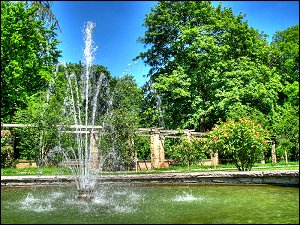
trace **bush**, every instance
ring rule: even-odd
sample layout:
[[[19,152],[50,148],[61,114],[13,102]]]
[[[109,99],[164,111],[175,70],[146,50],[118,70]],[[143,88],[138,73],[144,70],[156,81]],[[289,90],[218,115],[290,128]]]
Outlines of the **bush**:
[[[188,170],[190,170],[190,166],[192,163],[199,162],[203,159],[206,158],[205,151],[204,142],[200,139],[194,139],[188,140],[184,138],[185,139],[181,139],[178,145],[171,146],[171,149],[172,159],[181,162],[181,165],[186,165],[188,166]]]
[[[263,129],[261,125],[250,119],[242,118],[237,121],[233,120],[229,120],[228,122],[222,122],[218,125],[216,125],[208,135],[207,142],[208,147],[213,151],[225,156],[233,161],[239,171],[250,171],[255,162],[260,159],[269,146],[268,147],[267,139],[269,139],[269,135],[267,131]]]
[[[14,152],[12,144],[12,136],[10,131],[8,130],[1,130],[1,168],[14,167],[15,165],[13,154]]]

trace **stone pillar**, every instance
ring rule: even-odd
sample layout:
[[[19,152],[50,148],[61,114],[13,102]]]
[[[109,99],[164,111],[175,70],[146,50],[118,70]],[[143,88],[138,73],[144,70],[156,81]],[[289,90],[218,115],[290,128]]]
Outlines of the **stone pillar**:
[[[163,138],[160,134],[160,132],[157,128],[153,128],[151,129],[150,142],[151,162],[151,167],[155,169],[156,168],[165,168],[169,167],[169,164],[165,161],[164,142],[164,136]]]
[[[272,137],[272,149],[271,153],[272,157],[272,163],[277,163],[276,152],[276,148],[275,137]]]
[[[264,164],[265,164],[265,157],[264,153],[262,154],[261,163]]]
[[[186,136],[187,141],[191,141],[192,135],[191,137],[191,132],[189,130],[185,130],[183,131]]]
[[[210,149],[210,154],[213,167],[214,166],[219,165],[218,152],[215,152],[215,153],[211,150]]]
[[[92,136],[91,145],[92,143],[91,158],[91,168],[96,170],[97,169],[99,168],[99,151],[97,146],[98,138],[98,132],[94,132]]]
[[[287,150],[285,150],[285,161],[288,165],[288,157]]]

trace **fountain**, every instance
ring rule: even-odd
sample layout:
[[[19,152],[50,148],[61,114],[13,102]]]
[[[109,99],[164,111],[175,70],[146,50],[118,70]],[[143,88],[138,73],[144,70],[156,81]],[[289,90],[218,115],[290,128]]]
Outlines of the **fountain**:
[[[65,185],[52,188],[53,180],[45,185],[31,185],[30,181],[22,181],[28,185],[24,188],[11,186],[1,178],[1,223],[5,224],[16,223],[34,223],[38,224],[51,223],[75,223],[105,224],[132,223],[140,224],[147,223],[180,223],[184,224],[199,223],[209,224],[220,223],[255,223],[259,224],[266,223],[299,223],[299,187],[287,187],[275,185],[260,185],[263,177],[254,175],[259,185],[227,185],[220,183],[205,186],[200,175],[197,179],[190,174],[186,176],[179,174],[176,182],[176,175],[161,176],[162,180],[162,185],[156,180],[150,178],[147,182],[143,181],[137,182],[114,182],[112,186],[107,182],[96,182],[106,156],[102,156],[99,166],[95,162],[97,158],[94,153],[97,140],[96,136],[105,130],[113,131],[113,127],[104,123],[100,126],[96,115],[99,110],[97,103],[99,97],[103,96],[102,90],[109,85],[106,77],[103,73],[98,77],[93,77],[91,70],[94,50],[92,43],[92,33],[95,27],[94,23],[88,22],[85,28],[85,69],[81,84],[77,83],[76,74],[66,72],[68,84],[68,90],[70,94],[65,100],[65,116],[71,115],[71,119],[63,126],[57,127],[62,140],[67,135],[75,140],[75,145],[71,147],[61,141],[50,153],[63,155],[75,178],[76,190]],[[161,116],[161,101],[157,96],[157,104],[159,116]],[[109,118],[110,114],[111,99],[107,103],[106,112]],[[116,151],[113,146],[107,157],[115,157]],[[96,78],[95,86],[91,85],[90,78]],[[210,174],[211,178],[203,176],[203,180],[209,179],[218,180]],[[28,179],[37,181],[39,177],[32,177]],[[164,126],[163,120],[159,120],[159,125]],[[75,191],[77,198],[71,198]],[[224,182],[226,176],[219,179]],[[126,181],[125,177],[117,179]],[[247,178],[242,178],[247,184]],[[2,189],[2,182],[6,184]],[[292,180],[289,176],[286,181]],[[51,95],[47,95],[48,101]],[[113,139],[109,142],[113,145]],[[169,184],[163,183],[169,180]]]
[[[93,77],[91,69],[94,50],[92,43],[92,34],[95,24],[89,21],[85,28],[85,69],[82,79],[83,89],[77,82],[76,75],[66,73],[68,80],[70,96],[65,99],[65,115],[71,115],[71,120],[63,126],[58,127],[59,133],[62,139],[67,135],[75,139],[75,145],[71,147],[66,145],[62,140],[50,153],[62,155],[75,177],[76,191],[65,184],[49,187],[49,185],[31,185],[30,181],[23,179],[27,186],[23,188],[9,186],[10,181],[0,181],[6,184],[1,190],[1,223],[5,224],[32,223],[41,224],[48,223],[59,224],[66,223],[115,224],[126,223],[130,224],[157,223],[180,223],[184,224],[199,223],[209,224],[218,223],[255,223],[259,224],[266,223],[299,223],[299,188],[267,185],[230,185],[222,184],[206,185],[201,180],[201,176],[196,179],[189,173],[186,179],[180,173],[176,181],[176,175],[172,174],[162,178],[162,185],[156,180],[145,178],[146,182],[112,182],[96,182],[106,156],[102,156],[99,166],[94,166],[98,156],[94,155],[96,140],[95,136],[105,130],[113,131],[113,127],[104,123],[100,126],[96,120],[99,105],[97,105],[98,99],[104,94],[100,91],[109,85],[106,77],[103,73],[98,77]],[[110,116],[109,110],[112,100],[108,99],[106,113]],[[114,157],[115,151],[113,146],[107,157]],[[91,78],[96,78],[95,87],[90,82]],[[219,180],[210,174],[211,178],[203,177],[203,179]],[[157,106],[160,110],[161,99],[157,98]],[[263,178],[254,176],[259,184]],[[38,181],[38,177],[29,177],[30,180]],[[72,198],[74,192],[76,192],[77,199]],[[160,125],[164,126],[163,121],[160,121]],[[51,179],[50,184],[56,183]],[[225,177],[219,179],[224,182]],[[158,110],[160,116],[162,111]],[[51,98],[47,94],[47,99]],[[242,179],[247,181],[247,177]],[[170,183],[166,183],[168,178]]]
[[[89,21],[86,24],[84,31],[84,37],[85,45],[84,52],[85,64],[83,73],[81,77],[81,81],[79,84],[75,73],[70,74],[65,69],[65,74],[67,78],[68,86],[68,94],[64,101],[64,112],[66,117],[70,117],[68,124],[59,127],[59,144],[49,154],[61,154],[64,158],[75,177],[75,180],[78,192],[77,198],[84,201],[89,201],[95,196],[93,195],[96,181],[96,175],[100,168],[97,166],[98,154],[96,146],[98,141],[96,137],[99,133],[99,129],[103,129],[103,126],[95,126],[95,118],[100,116],[97,115],[99,110],[98,97],[104,94],[99,92],[108,86],[108,81],[105,74],[101,73],[98,77],[92,74],[92,63],[96,49],[93,45],[92,35],[95,28],[95,23]],[[72,133],[74,139],[75,137],[75,146],[66,146],[61,140],[68,134],[70,139],[70,133]],[[50,99],[48,95],[46,99]],[[73,131],[69,129],[75,129]]]

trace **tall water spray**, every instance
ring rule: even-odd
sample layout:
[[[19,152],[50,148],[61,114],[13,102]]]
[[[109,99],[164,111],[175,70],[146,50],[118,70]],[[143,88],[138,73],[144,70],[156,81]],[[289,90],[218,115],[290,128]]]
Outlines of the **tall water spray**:
[[[66,145],[61,140],[55,150],[56,151],[63,155],[68,164],[71,169],[73,175],[75,175],[75,180],[78,192],[78,199],[89,200],[93,198],[93,194],[96,182],[98,167],[96,162],[99,160],[98,155],[97,140],[96,136],[104,126],[95,126],[95,117],[99,118],[99,115],[95,115],[100,111],[98,101],[98,97],[103,97],[105,89],[109,86],[108,83],[107,77],[103,72],[99,75],[93,74],[92,67],[92,63],[96,49],[93,45],[92,35],[95,28],[95,23],[91,22],[87,22],[84,31],[84,40],[85,44],[84,55],[84,69],[79,79],[75,73],[69,73],[65,68],[65,75],[67,79],[67,91],[68,93],[64,101],[64,110],[66,118],[70,114],[69,123],[65,126],[59,128],[60,141],[66,133],[74,137],[75,135],[75,147]]]

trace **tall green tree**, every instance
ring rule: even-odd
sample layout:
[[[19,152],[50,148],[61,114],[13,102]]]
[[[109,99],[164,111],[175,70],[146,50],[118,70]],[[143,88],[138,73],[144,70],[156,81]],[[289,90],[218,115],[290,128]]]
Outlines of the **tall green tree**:
[[[1,4],[1,117],[4,122],[13,122],[13,118],[18,109],[26,109],[30,96],[48,88],[48,84],[52,77],[54,69],[54,63],[57,62],[60,52],[57,48],[59,41],[56,39],[55,24],[46,27],[45,21],[39,19],[38,12],[38,7],[34,5],[29,5],[24,2],[18,2],[2,1]]]
[[[23,110],[18,110],[15,117],[17,123],[37,125],[34,127],[15,129],[15,133],[17,137],[17,157],[27,159],[43,160],[41,162],[46,162],[50,150],[57,146],[59,141],[57,125],[75,125],[81,118],[82,124],[85,124],[85,95],[84,97],[85,82],[82,74],[85,66],[80,63],[69,63],[65,65],[58,64],[56,70],[47,91],[41,91],[31,96],[27,108]],[[95,125],[100,125],[103,120],[103,116],[107,111],[107,104],[108,98],[106,89],[109,89],[108,79],[111,79],[110,74],[105,67],[97,65],[93,65],[91,70],[90,79],[89,98],[88,123],[91,124],[91,120],[94,102],[97,106],[95,116]],[[66,140],[61,142],[66,145],[74,147],[74,142],[70,142],[76,136],[68,135],[60,135]],[[93,101],[95,95],[98,96],[98,102]],[[77,122],[74,120],[76,115]],[[99,91],[97,93],[97,87]]]
[[[287,83],[291,84],[296,81],[299,82],[299,25],[289,27],[282,31],[277,31],[274,35],[271,44],[270,61],[270,65],[278,70],[281,76],[282,81],[285,85]]]
[[[139,38],[140,42],[151,47],[136,57],[143,59],[145,63],[151,66],[149,76],[154,88],[160,96],[165,114],[165,123],[168,128],[192,128],[203,131],[212,127],[220,118],[225,120],[224,116],[235,108],[228,108],[230,104],[237,101],[241,107],[253,106],[258,112],[265,113],[271,109],[269,100],[279,86],[274,87],[274,91],[264,99],[264,92],[254,86],[260,82],[264,90],[268,90],[269,86],[264,87],[270,80],[274,80],[272,71],[262,65],[268,64],[268,45],[263,34],[250,27],[242,14],[235,16],[231,9],[222,8],[220,3],[215,9],[209,1],[164,1],[158,3],[156,7],[146,16],[144,24],[146,31],[144,37]],[[248,86],[238,93],[234,87],[237,83],[239,87]],[[248,91],[256,91],[262,93],[254,93],[249,95]],[[261,102],[259,105],[255,104],[255,100]],[[232,80],[231,84],[227,84],[228,79]],[[227,96],[220,97],[225,91]],[[252,72],[253,68],[257,71]]]
[[[282,31],[277,31],[274,35],[271,43],[270,60],[270,66],[278,73],[280,81],[283,85],[278,95],[279,97],[275,108],[271,118],[270,127],[273,133],[276,137],[277,147],[277,155],[284,158],[287,157],[291,160],[299,160],[299,25],[289,27]]]

